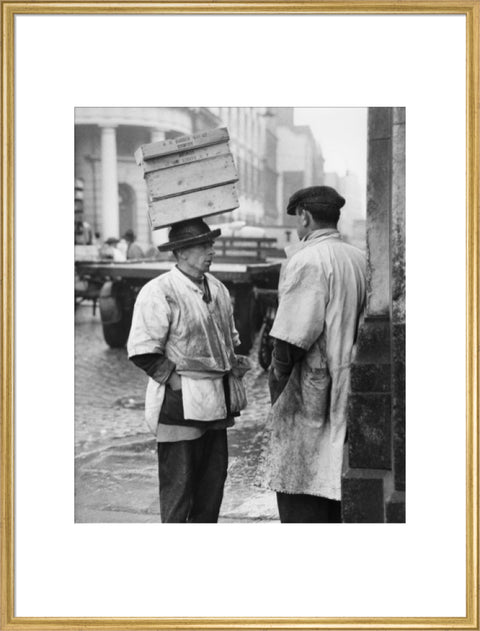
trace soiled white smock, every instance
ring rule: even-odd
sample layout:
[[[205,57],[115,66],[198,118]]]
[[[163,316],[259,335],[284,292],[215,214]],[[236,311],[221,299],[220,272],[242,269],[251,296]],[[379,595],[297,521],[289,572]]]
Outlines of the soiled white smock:
[[[208,427],[208,422],[227,417],[227,412],[222,377],[230,371],[235,362],[234,346],[239,345],[239,335],[235,328],[230,296],[225,286],[212,275],[206,274],[212,300],[207,304],[203,299],[203,293],[199,286],[175,267],[168,272],[152,280],[141,289],[136,300],[128,343],[128,356],[150,353],[162,353],[176,365],[175,370],[181,377],[184,418],[206,422],[205,430],[195,427],[183,427],[160,425],[158,421],[165,394],[165,386],[150,378],[147,385],[145,405],[145,418],[148,426],[157,436],[157,441],[179,440],[191,439],[201,436]],[[231,401],[231,408],[235,411],[235,401]]]
[[[273,406],[268,418],[266,444],[256,478],[256,485],[280,492],[295,494],[307,494],[339,500],[343,450],[346,432],[346,419],[350,366],[357,329],[365,298],[365,257],[361,251],[342,241],[337,230],[328,229],[315,231],[298,244],[283,269],[279,285],[279,306],[270,335],[308,351],[301,361],[295,364],[286,386]]]

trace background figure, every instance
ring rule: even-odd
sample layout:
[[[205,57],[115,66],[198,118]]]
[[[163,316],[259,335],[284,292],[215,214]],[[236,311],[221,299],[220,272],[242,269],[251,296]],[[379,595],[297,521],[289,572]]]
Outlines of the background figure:
[[[88,222],[84,221],[75,221],[75,245],[92,245],[94,242],[93,230],[91,226]]]
[[[272,406],[268,424],[269,436],[259,474],[259,485],[276,491],[280,520],[284,522],[341,522],[341,474],[343,450],[346,434],[346,418],[350,365],[360,317],[365,302],[365,260],[363,252],[341,240],[337,225],[345,200],[331,187],[315,186],[297,191],[289,200],[287,213],[296,216],[300,243],[291,248],[279,284],[279,306],[271,332],[274,342],[270,380]]]
[[[119,242],[119,239],[113,237],[109,237],[100,248],[99,255],[101,259],[111,259],[115,262],[123,262],[127,260],[125,255],[118,246]]]
[[[126,259],[139,259],[144,257],[144,253],[140,245],[136,242],[136,238],[135,234],[133,230],[130,229],[125,232],[123,236],[123,240],[126,244]]]

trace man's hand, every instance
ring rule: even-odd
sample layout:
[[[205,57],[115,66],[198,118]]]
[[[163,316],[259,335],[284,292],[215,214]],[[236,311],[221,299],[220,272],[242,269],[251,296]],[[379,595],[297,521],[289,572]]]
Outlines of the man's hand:
[[[233,375],[241,379],[247,371],[251,370],[252,366],[248,357],[240,355],[235,355],[235,361],[232,370]]]
[[[175,391],[181,389],[181,378],[176,371],[173,371],[170,376],[170,377],[167,382],[171,389]]]
[[[271,404],[273,405],[276,401],[285,388],[287,384],[289,379],[289,375],[283,375],[279,372],[278,377],[273,365],[271,365],[268,378],[269,390],[270,390]]]
[[[272,373],[275,380],[280,381],[284,376],[281,372],[276,369],[275,362],[272,361],[271,366],[270,368]]]

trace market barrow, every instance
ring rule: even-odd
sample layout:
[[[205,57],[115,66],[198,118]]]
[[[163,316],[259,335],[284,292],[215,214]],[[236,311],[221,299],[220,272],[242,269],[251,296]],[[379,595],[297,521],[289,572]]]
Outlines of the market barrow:
[[[140,288],[150,280],[169,271],[175,263],[174,261],[142,260],[123,262],[101,261],[76,261],[76,274],[83,284],[83,289],[76,290],[76,300],[91,299],[95,307],[98,298],[104,337],[107,344],[111,347],[123,347],[126,343],[129,333],[135,300]],[[241,345],[239,352],[248,353],[252,346],[255,333],[261,326],[265,313],[264,290],[276,291],[279,281],[280,259],[262,260],[256,257],[227,256],[228,261],[220,260],[213,262],[209,272],[225,284],[231,295],[236,325],[240,335]]]

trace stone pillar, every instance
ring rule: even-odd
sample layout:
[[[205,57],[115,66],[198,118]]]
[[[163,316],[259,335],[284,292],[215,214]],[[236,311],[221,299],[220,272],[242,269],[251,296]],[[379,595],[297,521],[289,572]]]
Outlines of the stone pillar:
[[[405,522],[405,294],[405,167],[405,108],[394,108],[393,115],[392,160],[392,214],[391,221],[392,301],[391,308],[392,330],[392,439],[394,487],[390,496],[387,500],[386,517],[388,522]]]
[[[165,131],[157,129],[151,129],[151,143],[158,142],[165,140]]]
[[[119,237],[119,218],[118,195],[117,161],[116,142],[116,130],[114,126],[105,126],[101,128],[101,163],[102,209],[102,222],[103,238]]]
[[[404,521],[404,417],[404,339],[405,335],[404,308],[405,293],[404,270],[404,207],[405,185],[404,146],[404,108],[370,108],[368,120],[367,250],[367,298],[365,318],[358,335],[357,350],[351,373],[351,392],[349,398],[348,445],[342,482],[342,500],[343,520],[349,522],[365,522]]]
[[[368,266],[367,271],[367,315],[375,317],[381,316],[388,317],[390,312],[390,227],[391,205],[392,139],[392,108],[369,108],[368,123],[368,148],[367,215],[367,230],[366,234]]]

